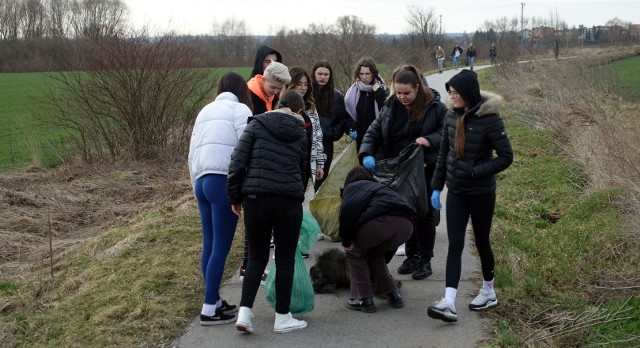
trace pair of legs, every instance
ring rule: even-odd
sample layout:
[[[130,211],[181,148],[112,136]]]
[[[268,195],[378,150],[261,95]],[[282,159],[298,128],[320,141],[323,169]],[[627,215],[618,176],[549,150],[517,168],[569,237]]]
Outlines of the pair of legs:
[[[456,71],[458,69],[459,61],[459,57],[453,57],[453,64]]]
[[[398,246],[406,241],[413,232],[413,223],[405,217],[389,215],[383,215],[369,221],[360,227],[356,234],[356,238],[353,244],[353,249],[346,252],[347,263],[351,276],[351,298],[363,298],[375,295],[387,294],[398,290],[395,282],[391,276],[385,262],[385,253],[396,250]],[[375,284],[375,291],[372,285],[372,280]]]
[[[474,65],[475,57],[468,57],[469,61],[470,70],[473,70],[474,69]]]
[[[214,305],[220,301],[219,291],[227,256],[231,247],[237,224],[238,218],[231,210],[227,194],[227,175],[209,174],[197,179],[195,185],[195,193],[201,218],[203,241],[201,260],[201,265],[205,287],[205,296],[204,301],[205,305]],[[212,315],[210,312],[202,314]]]
[[[263,272],[269,260],[271,234],[273,230],[274,242],[277,246],[275,250],[276,280],[276,312],[280,314],[289,314],[294,268],[294,261],[302,220],[302,206],[300,201],[291,198],[274,196],[258,197],[251,198],[247,196],[244,203],[245,227],[249,255],[244,278],[240,306],[252,308],[259,287]]]
[[[442,72],[444,64],[444,58],[438,58],[437,61],[438,69],[441,73]]]

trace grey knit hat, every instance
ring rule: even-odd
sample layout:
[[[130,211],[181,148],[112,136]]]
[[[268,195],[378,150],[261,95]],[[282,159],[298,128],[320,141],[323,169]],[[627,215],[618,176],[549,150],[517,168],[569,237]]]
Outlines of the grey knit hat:
[[[266,79],[273,80],[277,81],[284,84],[287,84],[291,82],[291,77],[288,69],[284,64],[274,61],[272,61],[265,70],[263,75]]]

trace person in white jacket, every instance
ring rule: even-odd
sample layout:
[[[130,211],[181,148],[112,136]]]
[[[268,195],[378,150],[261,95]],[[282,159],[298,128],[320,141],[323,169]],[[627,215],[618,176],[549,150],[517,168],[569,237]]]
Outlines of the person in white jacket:
[[[201,264],[205,288],[204,302],[200,317],[200,325],[214,325],[235,322],[235,315],[230,314],[237,311],[237,306],[229,304],[220,298],[219,291],[227,256],[232,244],[238,220],[238,216],[233,213],[227,195],[227,178],[231,155],[249,119],[252,115],[250,93],[243,77],[233,71],[222,76],[217,85],[218,94],[215,100],[203,108],[196,118],[192,134],[188,159],[190,175],[200,213],[203,237]]]

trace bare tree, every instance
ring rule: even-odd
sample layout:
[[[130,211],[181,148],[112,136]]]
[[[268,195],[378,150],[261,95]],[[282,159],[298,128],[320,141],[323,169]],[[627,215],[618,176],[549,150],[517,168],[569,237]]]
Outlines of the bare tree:
[[[50,37],[55,38],[63,38],[68,36],[71,16],[71,4],[70,0],[47,0],[48,23],[47,32]]]
[[[431,62],[434,55],[434,46],[443,44],[443,36],[438,19],[433,8],[426,9],[417,4],[408,6],[408,13],[407,22],[409,26],[408,31],[409,36],[415,49],[410,51],[411,58],[409,60],[421,66],[425,66],[427,62]]]
[[[47,18],[47,12],[43,3],[42,0],[23,0],[19,10],[22,12],[21,21],[21,29],[22,37],[27,38],[41,38],[45,35],[45,31]]]
[[[15,40],[19,38],[19,31],[21,20],[23,13],[21,10],[21,4],[20,0],[4,0],[0,2],[0,36],[2,39]]]
[[[216,48],[215,54],[216,60],[221,65],[236,66],[245,63],[249,54],[252,41],[248,29],[244,20],[237,20],[232,17],[219,24],[214,22],[213,29],[214,41]]]
[[[550,27],[554,30],[553,34],[553,38],[552,47],[555,59],[559,57],[562,45],[565,40],[565,36],[568,35],[568,26],[566,22],[560,18],[560,17],[556,9],[555,13],[550,13],[550,20],[549,18]]]
[[[197,50],[189,39],[170,34],[150,38],[144,31],[128,38],[114,37],[92,42],[95,54],[89,57],[78,56],[80,60],[75,65],[83,69],[51,75],[56,82],[48,100],[47,113],[43,116],[49,123],[73,131],[72,136],[84,159],[88,161],[130,158],[137,159],[149,159],[168,158],[171,154],[182,154],[187,147],[193,122],[199,110],[206,100],[210,99],[214,88],[210,69],[193,69],[197,61]]]
[[[497,18],[494,22],[488,21],[485,22],[484,27],[488,30],[493,30],[497,37],[497,49],[499,53],[499,61],[502,63],[515,63],[520,55],[521,42],[520,27],[520,22],[517,17],[510,19],[506,17]]]
[[[72,27],[76,37],[83,37],[96,40],[123,34],[125,28],[128,9],[125,3],[120,0],[73,0],[71,7],[73,15],[72,22]]]

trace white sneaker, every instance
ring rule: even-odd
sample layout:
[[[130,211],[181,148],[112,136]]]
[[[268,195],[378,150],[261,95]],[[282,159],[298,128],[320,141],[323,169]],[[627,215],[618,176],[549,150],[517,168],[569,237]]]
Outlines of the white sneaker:
[[[473,299],[469,305],[469,309],[474,310],[482,310],[490,308],[497,306],[498,302],[495,292],[490,293],[483,288],[481,288],[478,295]]]
[[[275,317],[274,330],[275,333],[285,333],[305,328],[307,326],[307,322],[303,320],[298,320],[292,317],[291,313],[283,314],[276,313]]]
[[[247,307],[241,306],[238,312],[238,315],[236,323],[236,329],[243,332],[252,333],[253,329],[251,321],[251,318],[253,318],[253,313],[251,312],[251,308]]]
[[[405,256],[406,254],[405,245],[403,242],[403,244],[399,246],[395,253],[396,256]]]
[[[318,233],[317,238],[318,241],[324,240],[325,238],[324,234],[320,233]]]
[[[441,300],[428,307],[427,313],[429,317],[442,320],[446,322],[456,322],[458,318],[456,310],[454,305],[447,302],[445,298],[442,298]]]

